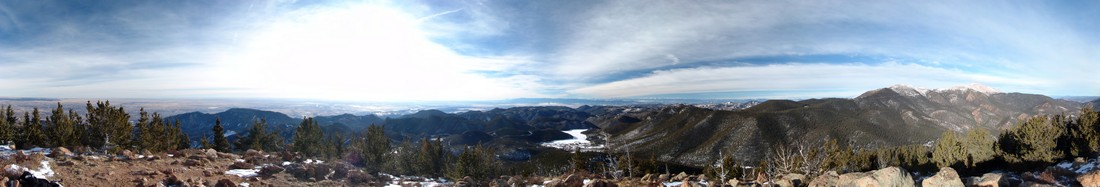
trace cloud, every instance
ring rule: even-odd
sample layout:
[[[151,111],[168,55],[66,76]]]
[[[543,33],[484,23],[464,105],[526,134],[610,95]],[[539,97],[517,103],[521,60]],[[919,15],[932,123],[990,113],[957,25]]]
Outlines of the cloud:
[[[636,72],[661,71],[700,63],[720,61],[738,61],[751,58],[826,55],[867,55],[891,58],[914,59],[910,63],[947,69],[966,69],[969,74],[1000,76],[1007,74],[1025,74],[1057,80],[1046,86],[1034,85],[1028,89],[1050,94],[1100,94],[1099,75],[1087,72],[1098,67],[1096,33],[1073,27],[1084,23],[1062,13],[1079,7],[1066,7],[1044,3],[1020,2],[959,2],[955,1],[913,2],[887,1],[865,2],[832,1],[802,2],[774,1],[718,1],[685,3],[664,1],[644,2],[610,2],[597,5],[580,19],[567,21],[564,40],[547,59],[558,62],[549,64],[546,73],[559,80],[586,82],[602,85],[609,78],[636,76]],[[681,63],[669,64],[668,54],[675,54]],[[776,61],[764,63],[810,63],[797,61]],[[685,84],[708,84],[681,82]]]
[[[971,73],[959,70],[937,68],[916,64],[886,63],[873,65],[867,64],[831,64],[819,63],[809,64],[792,63],[737,67],[705,67],[687,68],[656,71],[645,76],[578,88],[567,92],[590,97],[611,98],[629,98],[662,95],[716,93],[761,92],[782,93],[789,97],[853,97],[864,91],[896,84],[907,84],[925,87],[947,87],[967,82],[979,82],[996,87],[1009,88],[1027,87],[1048,84],[1048,80],[1023,75],[1017,76],[991,76]],[[784,95],[770,95],[774,98]]]

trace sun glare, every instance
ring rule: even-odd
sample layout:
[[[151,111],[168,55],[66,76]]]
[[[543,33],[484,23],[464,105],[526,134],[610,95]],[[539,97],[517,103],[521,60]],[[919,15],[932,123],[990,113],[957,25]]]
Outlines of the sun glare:
[[[225,82],[234,87],[244,87],[267,94],[272,97],[296,97],[350,100],[458,100],[503,98],[535,95],[531,92],[519,90],[505,80],[491,79],[473,73],[471,67],[479,67],[477,63],[492,63],[493,60],[460,55],[439,44],[432,42],[421,28],[417,18],[398,9],[381,5],[367,4],[361,5],[308,9],[291,12],[267,25],[249,37],[239,54],[230,54],[225,63],[232,67],[219,76],[232,76],[221,80],[231,80],[239,82]]]

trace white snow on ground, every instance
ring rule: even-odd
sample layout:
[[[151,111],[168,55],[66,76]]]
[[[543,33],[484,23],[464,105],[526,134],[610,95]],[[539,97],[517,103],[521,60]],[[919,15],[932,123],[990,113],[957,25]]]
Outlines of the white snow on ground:
[[[227,176],[228,175],[236,175],[242,178],[246,178],[259,176],[258,175],[259,169],[233,169],[225,172]]]
[[[1063,161],[1056,164],[1055,167],[1073,171],[1078,174],[1082,174],[1087,173],[1091,171],[1097,170],[1100,165],[1100,160],[1093,158],[1095,159],[1090,159],[1085,162],[1081,164],[1076,164],[1072,161]]]
[[[52,177],[55,173],[49,165],[49,160],[43,160],[40,167],[35,170],[31,170],[27,168],[17,165],[11,164],[4,168],[6,172],[13,173],[21,173],[24,171],[28,171],[37,178],[44,179],[48,179],[48,177]]]
[[[543,146],[557,148],[567,150],[575,150],[579,149],[584,150],[589,150],[602,148],[602,145],[594,146],[591,142],[587,140],[587,135],[581,133],[589,129],[576,129],[572,130],[561,131],[574,137],[573,139],[559,140],[548,142],[542,144]]]

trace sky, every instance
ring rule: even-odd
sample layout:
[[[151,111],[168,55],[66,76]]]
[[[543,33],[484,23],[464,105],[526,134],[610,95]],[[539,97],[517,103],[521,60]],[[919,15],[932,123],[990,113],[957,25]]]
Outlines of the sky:
[[[1004,91],[1064,96],[1100,96],[1100,3],[1093,1],[596,1],[578,0],[544,1],[290,1],[44,1],[0,1],[0,97],[117,98],[281,98],[353,101],[429,101],[494,100],[516,98],[578,98],[601,99],[646,98],[710,99],[854,97],[865,91],[900,84],[929,88],[940,88],[977,83]]]

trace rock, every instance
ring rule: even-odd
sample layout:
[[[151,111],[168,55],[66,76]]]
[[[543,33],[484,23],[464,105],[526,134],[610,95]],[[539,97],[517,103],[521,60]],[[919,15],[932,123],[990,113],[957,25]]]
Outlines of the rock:
[[[301,164],[292,164],[287,166],[286,171],[289,173],[293,176],[301,180],[306,180],[314,176],[314,169],[311,165]]]
[[[235,162],[228,167],[231,169],[253,169],[255,166],[252,164],[247,163],[243,162]]]
[[[511,186],[527,186],[527,185],[526,181],[521,178],[522,177],[512,176],[507,180],[507,184]]]
[[[1082,186],[1089,187],[1100,187],[1100,170],[1096,170],[1081,175],[1076,177],[1076,179],[1080,182]]]
[[[708,179],[708,178],[705,174],[701,174],[699,175],[695,178],[699,181],[707,181]]]
[[[792,174],[788,174],[780,175],[777,181],[776,182],[777,185],[781,187],[795,187],[806,186],[807,184],[806,180],[804,175],[795,173],[790,173]]]
[[[762,173],[758,173],[756,177],[756,181],[754,182],[762,184],[769,182],[768,177],[765,173],[761,172]]]
[[[66,157],[70,157],[74,156],[73,152],[70,151],[70,150],[63,147],[57,147],[52,149],[50,155],[49,153],[49,157],[54,158]]]
[[[839,178],[839,176],[836,171],[828,171],[821,175],[820,175],[812,180],[809,184],[810,187],[826,187],[837,186],[837,182]]]
[[[837,183],[838,186],[873,186],[884,187],[888,186],[899,187],[914,187],[914,181],[905,170],[897,167],[889,167],[887,168],[881,169],[869,172],[862,172],[847,173],[839,176]]]
[[[676,181],[681,181],[689,177],[689,175],[684,172],[682,172],[672,177],[671,180]]]
[[[669,180],[670,178],[669,174],[662,174],[657,178],[658,182],[665,182]]]
[[[548,187],[566,187],[565,183],[563,180],[559,179],[554,179],[549,182],[547,182],[545,186]],[[456,184],[456,186],[460,186],[458,185]],[[460,182],[462,182],[461,180]]]
[[[123,158],[129,160],[136,159],[136,156],[132,151],[128,150],[123,150],[120,154]]]
[[[219,152],[215,155],[219,158],[224,158],[233,160],[240,159],[240,156],[235,154],[227,153],[223,153]]]
[[[184,167],[185,166],[201,166],[203,165],[202,163],[204,162],[194,159],[188,159],[183,162]]]
[[[727,184],[733,186],[735,186],[739,184],[741,182],[738,179],[734,178],[727,180],[726,183]]]
[[[583,178],[578,175],[572,174],[568,176],[567,176],[564,182],[565,182],[565,185],[572,187],[583,186]]]
[[[205,149],[204,151],[203,149],[203,154],[207,155],[205,156],[216,157],[218,152],[216,150],[212,149]]]
[[[228,179],[220,179],[222,180],[218,180],[216,184],[213,186],[218,187],[237,187],[237,184]]]
[[[364,172],[357,170],[351,170],[347,175],[347,181],[351,183],[352,184],[367,184],[372,182],[376,180],[375,179],[374,177]]]
[[[585,184],[584,187],[618,187],[618,185],[612,181],[606,180],[600,179],[602,180],[595,180],[588,184]]]
[[[648,182],[653,180],[654,179],[652,174],[645,174],[641,179],[641,181],[645,181]]]
[[[959,176],[957,172],[953,169],[949,167],[943,167],[934,175],[922,181],[922,186],[931,186],[954,187],[965,187]]]
[[[141,154],[147,156],[149,156],[154,155],[148,150],[142,150]]]
[[[211,177],[215,175],[211,172],[212,171],[207,170],[205,170],[204,169],[203,174],[205,177]]]
[[[331,166],[323,164],[318,164],[320,165],[315,165],[313,171],[313,178],[317,180],[329,180],[334,173],[334,171]]]
[[[281,167],[273,165],[269,165],[262,167],[258,173],[261,176],[269,177],[275,174],[285,171],[285,169]]]

